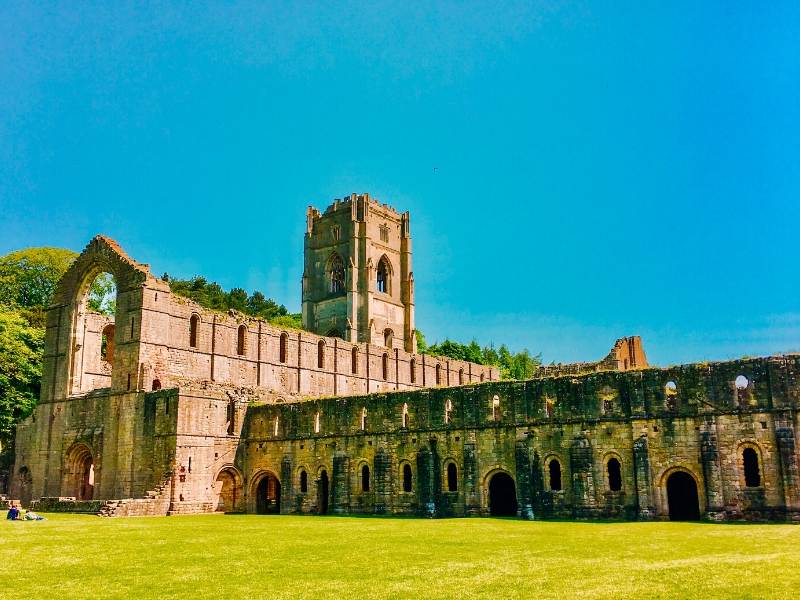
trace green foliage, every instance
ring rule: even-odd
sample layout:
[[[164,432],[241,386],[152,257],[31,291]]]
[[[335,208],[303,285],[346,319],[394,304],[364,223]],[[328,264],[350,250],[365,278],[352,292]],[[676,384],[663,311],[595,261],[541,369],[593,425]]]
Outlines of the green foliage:
[[[48,306],[57,282],[77,256],[75,252],[59,248],[40,247],[42,248],[29,248],[13,252],[0,258],[0,304],[27,308]]]
[[[90,287],[87,303],[90,310],[103,314],[113,316],[116,308],[116,285],[113,276],[109,273],[100,273]]]
[[[417,352],[422,353],[427,353],[428,346],[424,334],[420,329],[415,330],[415,335],[417,343]]]
[[[161,278],[169,282],[170,288],[173,293],[189,298],[206,308],[222,311],[230,309],[234,309],[247,315],[264,319],[281,326],[301,329],[300,314],[290,315],[284,305],[277,304],[274,300],[265,297],[262,292],[256,291],[248,296],[247,292],[240,288],[234,288],[227,292],[215,282],[208,282],[204,277],[198,276],[186,280],[171,278],[167,273]]]
[[[495,366],[499,367],[502,378],[523,380],[531,378],[541,363],[541,355],[532,356],[527,349],[517,353],[512,353],[504,344],[496,351],[493,345],[482,347],[473,339],[468,345],[446,339],[445,341],[421,349],[419,342],[420,336],[424,343],[424,337],[418,329],[418,352],[452,358],[458,360],[473,362],[479,364]]]
[[[665,522],[592,522],[524,521],[516,519],[418,519],[277,515],[190,515],[170,517],[103,519],[90,515],[48,514],[43,522],[0,521],[0,544],[6,566],[1,589],[4,600],[27,600],[40,598],[191,599],[246,598],[374,599],[395,598],[496,598],[547,600],[573,598],[609,600],[624,598],[659,599],[794,599],[800,586],[800,526],[788,524],[725,524]]]
[[[12,445],[16,423],[28,416],[34,408],[39,395],[44,339],[44,330],[30,325],[28,321],[16,311],[0,306],[0,451]]]

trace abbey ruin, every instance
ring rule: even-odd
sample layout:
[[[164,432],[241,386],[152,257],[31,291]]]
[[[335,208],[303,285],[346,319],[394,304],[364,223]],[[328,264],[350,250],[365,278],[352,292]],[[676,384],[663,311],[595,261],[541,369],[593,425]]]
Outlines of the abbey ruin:
[[[529,381],[501,380],[497,368],[416,353],[410,217],[365,195],[352,194],[322,211],[308,208],[302,288],[302,330],[283,329],[239,313],[210,311],[179,295],[105,236],[94,237],[60,282],[48,313],[41,399],[33,415],[18,427],[11,496],[46,510],[72,510],[120,516],[214,512],[346,514],[400,514],[424,516],[513,515],[525,518],[800,520],[797,436],[800,395],[800,355],[651,369],[638,336],[619,339],[608,356],[598,362],[544,367]],[[89,285],[103,271],[113,274],[118,291],[114,318],[91,312],[86,304]]]

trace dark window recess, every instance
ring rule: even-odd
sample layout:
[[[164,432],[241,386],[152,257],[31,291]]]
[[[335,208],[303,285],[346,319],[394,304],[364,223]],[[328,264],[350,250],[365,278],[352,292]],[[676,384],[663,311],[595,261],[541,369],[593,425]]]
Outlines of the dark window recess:
[[[361,487],[363,492],[370,492],[370,470],[368,465],[363,465],[361,471]]]
[[[619,461],[615,458],[611,458],[607,463],[607,467],[609,487],[610,491],[620,491],[622,488],[621,466]]]
[[[410,464],[407,463],[403,465],[403,492],[411,492],[413,487],[412,470]]]
[[[761,484],[761,479],[757,452],[752,448],[745,448],[743,451],[743,457],[745,480],[746,487],[759,487]]]
[[[562,488],[561,466],[558,460],[555,459],[550,461],[549,465],[550,487],[551,491],[560,491]]]
[[[303,469],[300,473],[300,493],[307,493],[308,489],[308,476],[306,471]]]
[[[458,487],[457,476],[457,469],[456,464],[452,462],[447,464],[447,488],[448,492],[453,492],[457,491]]]

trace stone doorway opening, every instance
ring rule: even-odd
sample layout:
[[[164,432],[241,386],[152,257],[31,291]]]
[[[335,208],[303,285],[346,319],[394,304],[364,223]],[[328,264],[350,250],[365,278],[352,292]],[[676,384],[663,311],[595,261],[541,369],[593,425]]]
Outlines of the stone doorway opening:
[[[220,512],[229,513],[238,511],[241,496],[240,481],[237,473],[232,468],[226,468],[219,473],[214,484],[214,491],[216,498],[216,504],[215,511]]]
[[[90,449],[81,443],[72,448],[68,455],[67,466],[67,473],[68,481],[67,485],[68,493],[81,501],[92,500],[94,496],[94,489],[95,477],[93,457]]]
[[[682,471],[676,471],[669,476],[667,480],[667,495],[670,520],[677,521],[691,521],[700,519],[700,511],[697,485],[694,479],[689,473]]]
[[[329,480],[327,471],[323,469],[320,474],[319,485],[318,512],[322,515],[328,514],[329,502]]]
[[[502,472],[497,472],[491,478],[489,484],[489,507],[491,516],[516,516],[518,507],[514,480],[508,473]]]
[[[280,514],[281,490],[281,483],[273,473],[267,473],[259,482],[257,486],[256,497],[256,512],[259,514]]]

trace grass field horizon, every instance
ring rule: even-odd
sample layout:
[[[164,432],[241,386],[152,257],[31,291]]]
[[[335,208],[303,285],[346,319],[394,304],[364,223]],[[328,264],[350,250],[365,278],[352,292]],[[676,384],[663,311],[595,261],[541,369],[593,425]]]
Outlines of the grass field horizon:
[[[437,519],[232,515],[107,519],[84,515],[51,514],[42,522],[4,522],[0,535],[0,551],[6,560],[2,597],[8,600],[27,598],[221,598],[290,598],[481,597],[560,598],[580,595],[589,598],[790,598],[800,589],[800,526],[777,524],[745,524],[525,521],[513,519]]]

